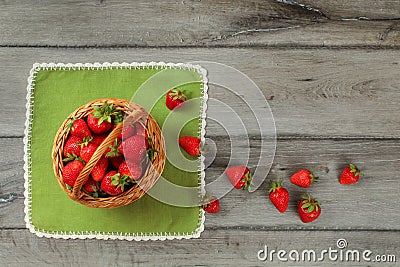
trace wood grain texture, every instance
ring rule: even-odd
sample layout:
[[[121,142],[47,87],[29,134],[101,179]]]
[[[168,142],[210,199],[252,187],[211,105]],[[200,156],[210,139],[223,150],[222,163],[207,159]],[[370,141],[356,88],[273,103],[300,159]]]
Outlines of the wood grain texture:
[[[199,49],[69,49],[0,48],[0,72],[4,74],[0,85],[2,112],[2,119],[0,123],[0,136],[22,136],[24,127],[27,77],[34,62],[118,62],[149,61],[186,62],[199,60],[212,61],[229,65],[242,72],[255,82],[268,102],[274,115],[278,137],[312,136],[317,137],[357,137],[396,138],[400,136],[399,97],[400,97],[399,58],[400,52],[396,50],[368,50],[348,49],[344,50],[308,49],[203,48]],[[219,86],[210,86],[210,97],[224,102],[239,114],[242,120],[253,125],[248,129],[250,134],[258,134],[259,130],[254,128],[254,118],[240,97]],[[221,127],[209,120],[207,130],[210,135],[224,135],[225,133]],[[232,120],[232,115],[221,111],[216,119],[225,118],[224,124],[234,126],[236,122]],[[220,111],[219,105],[209,106],[209,110]],[[257,106],[258,110],[268,112],[266,105]],[[253,97],[249,92],[248,97]]]
[[[269,251],[274,250],[298,250],[301,256],[304,250],[314,250],[319,258],[323,249],[337,249],[336,243],[339,238],[346,239],[348,246],[344,253],[348,250],[358,250],[362,254],[365,249],[373,252],[371,258],[377,255],[395,255],[398,261],[398,248],[400,244],[400,232],[379,232],[363,231],[359,232],[341,231],[249,231],[239,229],[227,230],[216,230],[210,229],[203,233],[200,239],[178,240],[159,242],[150,241],[146,242],[109,241],[87,240],[58,240],[35,237],[26,230],[6,230],[0,231],[0,261],[8,266],[29,266],[48,265],[57,266],[64,265],[129,266],[260,266],[266,265],[271,266],[324,266],[361,266],[378,266],[377,263],[363,261],[361,256],[361,262],[353,261],[330,261],[327,254],[324,261],[296,261],[280,262],[275,255],[272,261],[268,259],[264,262],[258,260],[257,252],[267,246]],[[385,264],[395,266],[393,262]]]
[[[399,29],[400,7],[396,2],[387,0],[381,1],[320,1],[316,0],[302,1],[273,0],[231,1],[159,1],[153,2],[143,1],[81,1],[42,1],[33,3],[26,0],[22,1],[1,1],[0,6],[0,27],[1,31],[0,46],[166,46],[213,46],[250,45],[273,46],[287,45],[292,46],[374,46],[385,47],[398,46],[400,38]]]
[[[400,185],[399,179],[396,175],[400,162],[398,156],[400,152],[400,143],[396,140],[379,141],[375,140],[279,140],[277,146],[277,150],[272,169],[265,181],[259,189],[251,194],[246,191],[238,190],[233,190],[221,199],[221,213],[214,216],[207,215],[206,228],[240,227],[263,230],[284,229],[350,229],[399,230],[400,212],[398,205]],[[6,157],[2,152],[1,169],[5,170],[0,173],[0,228],[24,228],[23,215],[23,200],[22,151],[19,138],[7,139],[1,138],[0,144],[8,153]],[[308,225],[301,223],[297,214],[296,205],[302,194],[308,192],[319,199],[322,204],[323,213],[316,223]],[[272,179],[283,179],[285,185],[291,193],[291,201],[287,212],[283,215],[278,213],[267,198],[268,181]],[[225,137],[211,137],[217,144],[218,151],[217,158],[214,162],[206,171],[207,183],[213,181],[222,174],[229,160],[229,143]],[[290,176],[300,168],[308,168],[320,177],[319,182],[306,190],[293,185],[289,181]],[[338,183],[338,178],[343,167],[349,162],[353,162],[365,172],[358,184],[353,186],[343,186]],[[216,195],[222,195],[228,183],[226,178],[222,177],[221,182],[210,188],[210,192]],[[250,143],[253,154],[257,154],[260,150],[260,141],[254,138]],[[257,161],[254,156],[250,160],[249,165],[253,170]],[[240,153],[234,156],[240,159],[245,156]],[[254,179],[265,179],[262,175]]]

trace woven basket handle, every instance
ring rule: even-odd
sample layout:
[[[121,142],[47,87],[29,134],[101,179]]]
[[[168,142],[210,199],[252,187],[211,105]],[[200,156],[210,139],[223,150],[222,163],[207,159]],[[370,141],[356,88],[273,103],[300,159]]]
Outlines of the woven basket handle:
[[[72,198],[78,199],[82,197],[83,193],[81,189],[84,183],[87,179],[93,168],[97,163],[100,159],[103,154],[106,150],[114,141],[122,131],[123,124],[127,123],[131,124],[139,120],[143,115],[144,110],[140,109],[135,109],[132,113],[128,114],[128,115],[123,123],[120,123],[115,127],[95,151],[91,158],[86,164],[77,178],[72,190]]]

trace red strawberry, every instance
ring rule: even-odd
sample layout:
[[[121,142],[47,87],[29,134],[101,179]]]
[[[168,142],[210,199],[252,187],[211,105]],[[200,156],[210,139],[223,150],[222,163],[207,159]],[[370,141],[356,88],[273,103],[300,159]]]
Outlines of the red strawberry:
[[[108,160],[103,156],[102,156],[93,168],[91,174],[92,179],[97,182],[102,180],[107,170],[108,166]]]
[[[80,156],[83,161],[87,163],[90,159],[96,150],[97,150],[98,146],[90,142],[86,145],[82,145],[84,146],[81,148]]]
[[[250,170],[246,167],[244,166],[235,166],[231,167],[226,168],[226,174],[232,184],[235,188],[240,189],[250,189],[252,177]]]
[[[119,148],[120,143],[121,145],[121,139],[117,138],[118,139],[115,139],[113,143],[105,150],[104,155],[108,158],[116,157],[120,155],[121,154]]]
[[[349,166],[345,167],[343,170],[339,180],[340,184],[354,184],[358,182],[360,174],[362,174],[358,168],[353,164],[349,164]]]
[[[121,111],[116,110],[113,104],[108,104],[106,101],[101,107],[99,106],[94,106],[94,111],[90,114],[88,116],[87,120],[89,128],[96,134],[100,134],[105,133],[111,129],[113,118],[115,122],[116,121],[120,122],[123,117]]]
[[[306,169],[302,169],[292,175],[291,180],[292,183],[298,186],[305,188],[309,187],[312,183],[317,181],[318,177],[314,176],[310,171]]]
[[[95,115],[91,113],[91,114],[88,115],[87,119],[88,125],[92,132],[96,134],[101,134],[105,133],[110,130],[112,125],[111,122],[105,121],[100,122],[100,119],[95,117]]]
[[[183,93],[183,92],[178,89],[171,89],[173,90],[169,90],[166,95],[166,105],[168,109],[172,110],[183,107],[184,106],[184,102],[188,99],[187,98]]]
[[[136,131],[136,135],[139,135],[146,136],[147,133],[146,132],[145,128],[141,123],[137,122],[132,125],[135,127]]]
[[[179,144],[189,155],[194,156],[199,156],[201,152],[200,151],[200,144],[201,140],[197,137],[191,136],[183,136],[179,138]]]
[[[289,201],[289,193],[286,189],[281,186],[281,181],[275,182],[276,181],[271,181],[271,187],[269,191],[269,198],[278,210],[279,212],[284,213],[287,209]]]
[[[89,194],[97,192],[99,189],[99,187],[97,183],[92,179],[88,179],[88,180],[83,186],[84,193],[85,192]]]
[[[321,212],[321,208],[319,203],[316,199],[312,199],[310,195],[304,195],[302,198],[304,199],[298,203],[298,211],[301,221],[305,223],[311,222],[315,220],[320,216]]]
[[[136,129],[134,125],[129,125],[125,127],[124,127],[121,132],[118,136],[119,139],[123,140],[127,139],[132,136],[136,134]]]
[[[86,123],[83,119],[70,119],[70,122],[67,128],[67,132],[68,130],[71,134],[72,135],[82,138],[86,138],[91,136],[92,134],[89,129],[87,124]]]
[[[203,209],[205,211],[208,213],[218,213],[220,209],[220,204],[218,198],[212,197],[213,196],[209,197],[204,200]]]
[[[118,172],[123,176],[128,176],[133,180],[138,180],[142,175],[142,166],[139,164],[132,164],[128,166],[127,162],[125,161],[123,161],[120,165],[118,169]]]
[[[126,176],[122,176],[118,173],[115,171],[109,171],[104,177],[101,183],[101,189],[106,193],[110,195],[116,195],[121,194],[124,190],[125,185],[127,185],[131,183],[131,182],[130,178]]]
[[[84,167],[85,166],[82,162],[78,160],[74,160],[65,165],[63,170],[62,173],[63,181],[68,185],[72,187],[73,187],[75,183],[77,178]]]
[[[135,135],[123,141],[121,145],[118,148],[125,158],[129,163],[130,164],[140,164],[146,155],[146,141],[144,136],[139,135]]]
[[[90,142],[98,146],[100,146],[101,143],[106,139],[107,135],[95,135],[91,141]]]
[[[74,156],[76,157],[80,156],[81,146],[79,145],[83,142],[82,138],[72,135],[67,139],[63,149],[63,153],[64,157]]]
[[[120,165],[124,160],[124,158],[121,153],[121,155],[117,156],[118,157],[113,157],[109,158],[109,161],[112,166],[116,169],[118,169]]]

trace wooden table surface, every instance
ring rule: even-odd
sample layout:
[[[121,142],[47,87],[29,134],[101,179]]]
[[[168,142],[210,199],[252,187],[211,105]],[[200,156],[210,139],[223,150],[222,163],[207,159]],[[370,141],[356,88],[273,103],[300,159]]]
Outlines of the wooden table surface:
[[[155,1],[102,0],[96,1],[71,0],[67,1],[16,1],[2,0],[0,4],[0,89],[1,95],[0,148],[0,266],[70,265],[74,266],[153,265],[269,266],[274,265],[345,265],[394,266],[400,261],[400,197],[399,193],[400,135],[400,1],[386,0],[323,1],[317,0],[281,1],[261,0],[213,1],[209,0]],[[62,240],[38,238],[25,229],[23,205],[23,142],[27,77],[34,62],[117,62],[149,61],[186,62],[196,60],[215,61],[234,67],[247,75],[259,86],[271,107],[276,122],[277,138],[276,156],[267,180],[282,177],[293,194],[300,194],[300,190],[289,184],[288,179],[297,168],[308,167],[321,176],[321,182],[309,190],[322,201],[323,215],[311,225],[301,223],[296,212],[296,204],[292,201],[285,215],[278,214],[267,199],[268,182],[251,194],[234,189],[221,200],[221,212],[217,215],[206,215],[205,230],[199,239],[150,242],[83,240]],[[359,262],[303,262],[259,261],[257,253],[261,248],[294,250],[336,248],[338,238],[347,239],[349,249],[370,250],[376,255],[396,255],[397,263]],[[206,171],[207,179],[214,177],[224,169],[229,152],[226,148],[227,136],[214,122],[208,121],[207,136],[216,141],[219,157]],[[337,180],[342,167],[351,160],[366,172],[356,186],[340,186]],[[244,103],[221,88],[210,86],[210,97],[223,100],[236,109],[241,109]],[[260,137],[250,129],[251,148],[260,148]],[[243,109],[242,118],[250,118],[251,113]],[[252,158],[252,168],[258,158]]]

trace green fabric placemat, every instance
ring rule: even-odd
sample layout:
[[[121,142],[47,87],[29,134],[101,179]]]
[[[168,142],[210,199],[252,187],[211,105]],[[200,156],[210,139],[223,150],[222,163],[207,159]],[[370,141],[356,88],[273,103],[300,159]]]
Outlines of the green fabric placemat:
[[[198,236],[202,230],[204,219],[204,213],[200,207],[178,207],[162,203],[147,195],[129,205],[120,208],[110,209],[89,208],[70,199],[60,187],[53,172],[51,152],[55,135],[60,126],[70,113],[80,106],[95,99],[104,98],[121,98],[130,100],[137,89],[153,75],[166,68],[165,66],[132,68],[131,67],[85,68],[46,67],[42,64],[31,72],[31,99],[26,136],[27,177],[26,188],[26,220],[31,230],[40,235],[51,237],[61,236],[66,238],[70,236],[83,238],[81,236],[97,237],[106,235],[110,238],[117,236],[130,236],[149,237],[153,236],[186,237]],[[197,187],[201,182],[201,175],[197,172],[186,172],[178,169],[167,160],[165,166],[163,177],[175,184],[191,187]],[[178,68],[174,75],[185,76],[199,82],[182,85],[181,88],[189,93],[191,98],[203,98],[204,80],[201,73],[195,69],[185,68]],[[154,107],[150,112],[161,127],[166,117],[170,111],[165,107],[165,99],[160,95]],[[195,135],[200,136],[202,109],[199,105],[198,114],[198,119],[192,120],[183,127],[181,133],[185,135]],[[147,94],[152,94],[150,89]]]

